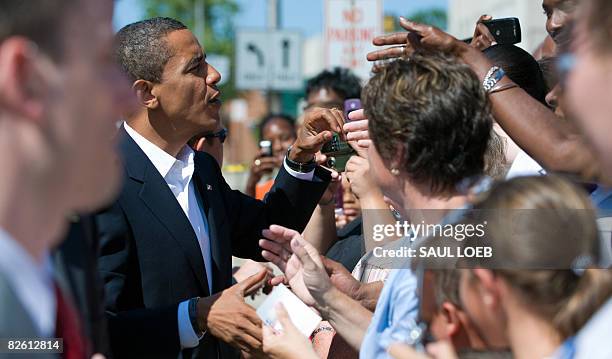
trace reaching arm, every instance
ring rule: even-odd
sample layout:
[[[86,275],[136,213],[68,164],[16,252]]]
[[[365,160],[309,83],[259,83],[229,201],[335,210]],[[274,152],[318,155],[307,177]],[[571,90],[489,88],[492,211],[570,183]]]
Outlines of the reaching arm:
[[[332,326],[355,350],[359,350],[364,337],[372,318],[373,313],[364,307],[357,301],[349,297],[334,287],[333,287],[318,301],[317,309],[321,312],[322,316],[328,320]]]
[[[340,335],[354,348],[358,351],[372,317],[372,312],[365,308],[356,300],[343,293],[333,284],[320,256],[314,247],[304,240],[297,232],[278,226],[271,226],[269,230],[264,231],[264,236],[269,240],[263,240],[259,242],[265,250],[262,255],[267,259],[278,265],[288,278],[293,292],[308,305],[316,307],[324,318],[328,320]]]
[[[338,240],[335,221],[335,206],[333,202],[328,204],[320,204],[316,207],[308,224],[303,232],[303,237],[321,253],[326,253],[331,246]]]
[[[335,196],[340,184],[339,176],[328,185],[325,192],[321,198],[302,234],[307,241],[316,248],[319,253],[326,253],[328,250],[338,239],[335,221]]]
[[[506,133],[524,150],[540,163],[548,170],[554,172],[566,172],[578,174],[587,177],[595,176],[593,163],[595,163],[593,154],[576,128],[568,122],[559,120],[555,114],[520,88],[514,88],[506,91],[499,92],[489,96],[492,106],[493,113],[496,120]],[[458,52],[460,56],[475,72],[482,81],[493,64],[481,52],[467,45],[458,43]],[[501,85],[512,82],[509,78],[505,77],[500,81]]]
[[[525,91],[517,87],[490,95],[494,117],[507,134],[524,150],[549,171],[574,173],[586,177],[592,177],[596,175],[594,155],[582,138],[570,124],[559,120],[549,109],[529,96]],[[405,56],[418,48],[455,54],[473,69],[480,79],[484,79],[485,75],[493,65],[479,50],[434,27],[422,25],[401,18],[400,25],[409,32],[380,36],[374,40],[374,44],[380,46],[392,45],[391,47],[368,54],[368,60],[373,61]],[[507,84],[510,80],[506,77],[499,84]]]

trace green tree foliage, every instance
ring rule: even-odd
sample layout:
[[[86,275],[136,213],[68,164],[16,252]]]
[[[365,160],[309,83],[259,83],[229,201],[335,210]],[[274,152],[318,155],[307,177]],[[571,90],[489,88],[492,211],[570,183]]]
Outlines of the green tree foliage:
[[[433,9],[421,10],[416,12],[408,15],[404,15],[406,18],[416,22],[425,24],[435,26],[444,30],[447,28],[447,14],[446,10],[437,8],[431,8]],[[387,32],[398,32],[403,30],[399,24],[399,17],[395,14],[386,14],[390,20],[391,18],[393,22],[392,30],[390,24],[388,29],[386,26]]]
[[[413,21],[437,27],[442,29],[446,29],[447,25],[447,12],[442,9],[435,9],[431,9],[418,11],[407,17]]]

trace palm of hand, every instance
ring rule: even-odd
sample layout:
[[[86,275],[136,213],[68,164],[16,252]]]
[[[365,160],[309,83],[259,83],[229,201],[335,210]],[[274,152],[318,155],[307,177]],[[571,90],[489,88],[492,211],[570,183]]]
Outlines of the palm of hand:
[[[303,266],[298,257],[294,253],[287,262],[287,265],[285,269],[285,274],[293,292],[306,304],[313,307],[317,304],[317,300],[314,298],[321,298],[323,294],[329,290],[332,285],[330,278],[320,262],[317,265],[316,269],[309,271],[305,271]]]
[[[316,302],[312,296],[304,281],[304,276],[303,267],[300,261],[296,255],[293,253],[287,263],[285,270],[285,275],[288,281],[292,291],[308,306],[315,306]]]

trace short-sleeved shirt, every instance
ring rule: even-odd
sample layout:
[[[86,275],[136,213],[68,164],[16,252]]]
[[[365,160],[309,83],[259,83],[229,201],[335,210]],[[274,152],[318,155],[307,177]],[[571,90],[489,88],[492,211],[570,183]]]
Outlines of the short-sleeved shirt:
[[[412,331],[418,324],[418,316],[419,300],[417,292],[418,278],[416,274],[410,267],[410,258],[396,259],[382,265],[387,268],[393,268],[385,283],[377,304],[372,320],[364,337],[360,351],[360,358],[375,359],[391,358],[386,351],[391,344],[398,342],[407,342]],[[413,247],[417,246],[426,238],[419,238],[415,240],[406,237],[383,246],[388,249],[396,249],[402,246]],[[465,214],[467,207],[450,211],[440,223],[442,224],[455,223]],[[382,259],[382,261],[390,261],[388,259]]]

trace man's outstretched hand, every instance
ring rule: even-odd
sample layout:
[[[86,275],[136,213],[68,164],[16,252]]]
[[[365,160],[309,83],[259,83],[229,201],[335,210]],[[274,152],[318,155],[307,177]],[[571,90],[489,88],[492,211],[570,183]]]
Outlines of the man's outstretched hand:
[[[199,300],[197,309],[199,329],[203,332],[207,331],[220,340],[236,347],[246,353],[257,356],[262,354],[262,342],[261,321],[254,308],[245,303],[244,297],[263,284],[267,280],[268,271],[264,269],[252,276],[217,294]]]
[[[292,290],[306,305],[318,307],[325,305],[325,296],[331,290],[333,286],[324,266],[320,255],[314,247],[304,240],[298,232],[278,225],[273,225],[268,229],[263,231],[263,235],[266,239],[260,240],[259,244],[263,249],[262,256],[267,260],[275,264],[284,272],[286,279]]]
[[[367,61],[378,61],[399,58],[409,56],[416,50],[420,48],[424,49],[441,51],[451,53],[456,53],[461,44],[466,45],[447,33],[435,27],[421,24],[400,17],[400,25],[408,32],[397,33],[379,36],[373,39],[373,44],[377,46],[386,46],[382,49],[371,52],[367,55]]]

